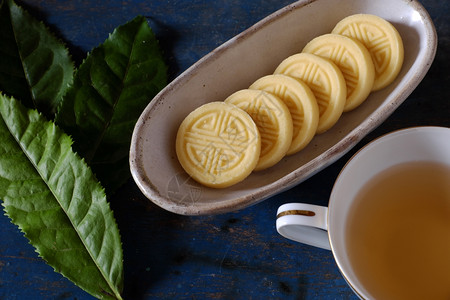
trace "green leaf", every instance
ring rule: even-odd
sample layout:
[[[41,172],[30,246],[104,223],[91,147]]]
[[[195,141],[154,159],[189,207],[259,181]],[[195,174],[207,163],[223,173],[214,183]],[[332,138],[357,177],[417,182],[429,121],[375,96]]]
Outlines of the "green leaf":
[[[53,123],[48,121],[35,110],[28,110],[18,101],[0,94],[0,199],[8,216],[21,229],[43,259],[57,271],[94,296],[104,299],[119,299],[123,284],[123,258],[119,231],[103,190],[90,169],[71,149],[72,140]]]
[[[73,63],[64,45],[47,29],[43,23],[36,20],[11,0],[4,0],[0,10],[0,90],[19,99],[29,108],[36,108],[49,118],[53,116],[68,86],[72,82],[74,70]]]
[[[112,192],[127,180],[130,176],[128,156],[132,132],[135,124],[142,111],[148,103],[167,83],[167,67],[164,62],[158,43],[145,18],[140,15],[131,21],[115,29],[106,41],[91,52],[76,72],[73,85],[68,89],[55,121],[75,140],[74,149],[85,159],[108,192]]]

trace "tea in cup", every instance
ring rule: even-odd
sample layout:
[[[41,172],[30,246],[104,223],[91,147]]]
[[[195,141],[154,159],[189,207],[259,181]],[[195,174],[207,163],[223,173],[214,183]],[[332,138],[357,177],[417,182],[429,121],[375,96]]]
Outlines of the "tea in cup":
[[[450,128],[436,127],[416,127],[393,132],[370,143],[354,155],[339,174],[331,193],[328,207],[297,203],[284,204],[278,209],[276,225],[279,233],[292,240],[331,250],[342,274],[356,294],[363,299],[450,299]]]

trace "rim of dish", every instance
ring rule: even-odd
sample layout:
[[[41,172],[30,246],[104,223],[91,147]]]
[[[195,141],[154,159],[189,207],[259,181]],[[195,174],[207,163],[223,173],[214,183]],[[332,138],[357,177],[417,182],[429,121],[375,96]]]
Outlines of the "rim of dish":
[[[353,148],[361,139],[387,119],[403,101],[407,98],[426,75],[434,59],[437,48],[437,34],[430,16],[424,7],[416,0],[409,1],[406,5],[412,7],[421,17],[426,34],[427,44],[425,59],[416,67],[418,71],[408,82],[398,85],[401,89],[394,95],[387,96],[393,98],[389,105],[377,108],[358,126],[353,129],[343,138],[335,144],[314,158],[288,174],[241,197],[221,202],[189,205],[182,205],[159,193],[157,188],[149,181],[142,166],[142,148],[140,138],[146,120],[154,108],[163,103],[166,95],[179,86],[184,84],[189,76],[204,65],[210,63],[217,55],[250,36],[260,29],[266,27],[276,20],[293,11],[320,0],[300,0],[284,7],[269,15],[242,32],[225,42],[207,54],[183,72],[158,93],[143,111],[134,128],[130,150],[130,165],[132,176],[142,193],[155,204],[169,211],[183,215],[197,215],[216,214],[239,210],[260,202],[278,193],[288,189],[319,172],[340,158]],[[408,75],[409,71],[404,75]]]

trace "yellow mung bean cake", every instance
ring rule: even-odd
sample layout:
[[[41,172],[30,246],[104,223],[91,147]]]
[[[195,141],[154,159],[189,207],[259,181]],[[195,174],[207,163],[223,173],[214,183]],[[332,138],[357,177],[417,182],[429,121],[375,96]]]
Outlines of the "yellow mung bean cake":
[[[376,91],[392,83],[400,71],[404,58],[403,45],[400,35],[393,25],[378,16],[366,14],[357,14],[345,18],[338,23],[330,34],[324,34],[313,39],[303,48],[302,52],[289,56],[280,63],[273,74],[259,78],[247,89],[237,91],[221,102],[212,102],[201,106],[189,114],[179,127],[176,139],[176,152],[180,163],[184,169],[193,179],[206,186],[216,188],[224,188],[235,184],[243,180],[253,171],[259,171],[274,166],[286,155],[294,154],[306,147],[316,134],[324,133],[336,124],[343,113],[356,108],[367,98],[371,91]]]
[[[346,102],[344,108],[344,112],[350,111],[357,107],[366,100],[372,89],[375,77],[375,70],[370,53],[364,45],[358,41],[347,36],[336,34],[325,34],[311,40],[304,48],[302,52],[318,55],[329,59],[335,63],[341,71],[346,82],[347,92]]]
[[[261,138],[256,124],[246,112],[234,105],[222,102],[211,102],[200,107],[193,111],[184,119],[179,128],[176,139],[176,152],[180,163],[184,169],[193,179],[206,186],[216,188],[224,188],[244,180],[254,169],[258,162],[261,149]]]
[[[305,53],[299,53],[290,56],[281,62],[274,72],[276,74],[284,74],[301,80],[306,83],[315,95],[319,109],[319,123],[316,133],[323,133],[332,127],[342,115],[346,100],[346,83],[342,73],[338,67],[330,60],[313,54]]]
[[[288,155],[296,153],[305,147],[315,135],[317,129],[319,118],[319,111],[316,99],[310,88],[303,82],[286,75],[279,74],[277,75],[268,75],[261,78],[254,82],[249,88],[252,89],[263,90],[279,97],[287,106],[290,112],[293,123],[293,133],[292,142],[287,154]]]
[[[400,71],[404,58],[404,49],[402,40],[400,34],[392,24],[383,18],[369,14],[355,14],[341,20],[332,31],[332,33],[344,35],[356,39],[362,43],[370,52],[375,69],[375,79],[372,91],[376,91],[381,89],[392,83]]]
[[[284,102],[275,95],[259,90],[244,89],[236,92],[229,96],[224,102],[236,105],[248,113],[252,118],[256,124],[261,136],[261,151],[258,163],[254,171],[259,171],[271,167],[281,160],[286,154],[292,142],[293,128],[292,118],[288,108]]]

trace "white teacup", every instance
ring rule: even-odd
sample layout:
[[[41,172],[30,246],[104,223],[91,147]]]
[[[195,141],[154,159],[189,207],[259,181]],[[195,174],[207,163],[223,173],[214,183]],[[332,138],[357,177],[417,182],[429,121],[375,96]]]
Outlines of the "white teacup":
[[[356,294],[363,299],[377,299],[373,292],[374,288],[368,289],[361,279],[361,273],[356,273],[346,240],[347,236],[347,225],[352,207],[361,189],[379,173],[400,164],[422,161],[432,162],[450,168],[450,128],[436,127],[416,127],[393,132],[375,140],[364,147],[350,159],[339,175],[331,192],[328,207],[298,203],[291,203],[280,206],[277,213],[276,228],[281,235],[292,240],[318,247],[331,250],[342,274]],[[445,213],[450,212],[450,194],[445,194],[444,199],[448,200]],[[444,279],[448,284],[448,294],[445,299],[450,299],[450,279]],[[411,289],[419,290],[424,287],[410,286]],[[417,243],[427,243],[419,237]],[[450,240],[450,230],[447,236],[442,238]],[[424,211],[427,211],[427,203],[424,203]],[[446,259],[450,260],[450,254],[446,254]],[[417,257],[418,263],[423,257]],[[411,249],[414,245],[406,245]],[[369,251],[379,251],[374,248]],[[450,186],[450,181],[445,185]],[[398,279],[393,277],[393,282]],[[385,222],[381,218],[379,222]],[[434,276],[432,273],[427,276]],[[436,299],[432,297],[428,299]]]

